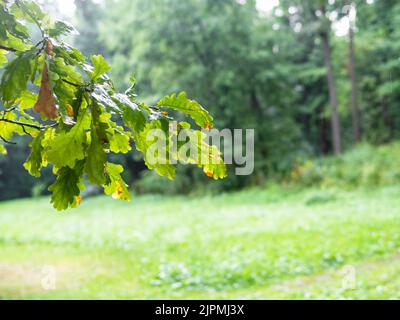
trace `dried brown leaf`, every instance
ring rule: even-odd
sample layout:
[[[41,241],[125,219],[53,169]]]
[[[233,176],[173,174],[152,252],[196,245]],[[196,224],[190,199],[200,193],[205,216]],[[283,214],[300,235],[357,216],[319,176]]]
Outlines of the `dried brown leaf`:
[[[49,79],[49,73],[48,68],[46,63],[43,70],[41,85],[38,99],[34,107],[34,111],[38,113],[42,113],[46,117],[49,119],[54,119],[58,117],[58,111],[56,105],[56,101],[52,91],[51,85]]]

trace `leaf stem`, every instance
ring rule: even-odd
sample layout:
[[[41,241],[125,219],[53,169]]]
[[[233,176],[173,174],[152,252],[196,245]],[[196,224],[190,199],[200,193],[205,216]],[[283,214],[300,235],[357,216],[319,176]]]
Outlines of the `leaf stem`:
[[[2,118],[1,120],[0,118],[0,122],[4,122],[13,124],[18,125],[24,127],[32,128],[38,130],[44,130],[47,128],[54,126],[55,125],[47,126],[43,126],[32,124],[16,121]],[[23,130],[25,130],[24,128]]]
[[[1,140],[5,143],[7,144],[16,145],[16,143],[11,141],[8,141],[8,140],[4,138],[0,135],[0,140]]]
[[[5,50],[11,52],[16,52],[19,51],[13,48],[1,45],[0,44],[0,49],[3,50]]]
[[[62,79],[62,81],[72,86],[77,87],[81,87],[81,85],[74,83],[71,82],[65,79]]]

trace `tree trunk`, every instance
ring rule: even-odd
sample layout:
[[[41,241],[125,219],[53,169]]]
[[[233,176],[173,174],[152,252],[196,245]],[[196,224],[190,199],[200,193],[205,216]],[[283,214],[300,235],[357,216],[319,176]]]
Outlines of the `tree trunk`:
[[[321,106],[318,110],[319,133],[318,141],[320,154],[324,156],[328,154],[329,152],[329,124],[326,118],[323,116],[324,112],[324,106]]]
[[[352,89],[351,90],[351,103],[352,123],[354,139],[357,144],[361,141],[361,131],[359,111],[358,104],[358,94],[357,79],[355,63],[354,52],[354,31],[353,27],[350,21],[349,36],[349,69],[351,80]]]
[[[327,68],[327,80],[332,114],[331,119],[332,133],[333,145],[335,154],[338,155],[342,153],[341,138],[340,125],[338,113],[338,108],[336,88],[334,78],[331,49],[329,41],[329,36],[328,32],[322,32],[321,37],[323,46],[323,50],[326,68]]]

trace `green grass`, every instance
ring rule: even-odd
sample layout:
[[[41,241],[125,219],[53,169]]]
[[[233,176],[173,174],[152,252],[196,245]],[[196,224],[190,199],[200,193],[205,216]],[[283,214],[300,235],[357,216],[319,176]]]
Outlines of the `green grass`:
[[[103,197],[88,199],[79,209],[60,214],[52,210],[47,199],[20,200],[0,204],[0,298],[7,299],[63,298],[104,299],[207,299],[211,298],[240,299],[327,299],[371,299],[400,298],[400,280],[398,276],[400,269],[400,185],[372,190],[340,191],[311,189],[304,190],[273,187],[263,190],[249,190],[238,193],[199,198],[150,196],[134,197],[132,203],[117,202]],[[45,291],[41,285],[46,265],[56,270],[56,290]],[[341,270],[346,265],[352,266],[356,272],[355,289],[344,288]]]

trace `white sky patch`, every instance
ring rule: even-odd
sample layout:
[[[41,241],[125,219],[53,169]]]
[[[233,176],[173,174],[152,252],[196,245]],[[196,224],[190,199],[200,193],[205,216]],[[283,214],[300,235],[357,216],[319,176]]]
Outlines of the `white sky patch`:
[[[76,10],[75,1],[73,0],[54,0],[54,3],[58,8],[63,15],[67,17],[73,17],[73,14],[74,16]],[[102,4],[103,0],[93,0],[94,3]],[[150,1],[152,0],[148,0]]]
[[[350,22],[348,17],[343,17],[342,19],[333,23],[333,29],[336,35],[336,36],[341,37],[347,36],[349,32]]]
[[[272,10],[272,9],[278,5],[279,5],[279,0],[257,0],[257,9],[260,11],[264,12],[268,12]]]
[[[56,4],[60,10],[65,16],[69,16],[69,17],[73,16],[74,13],[76,8],[74,2],[74,0],[55,0]]]

